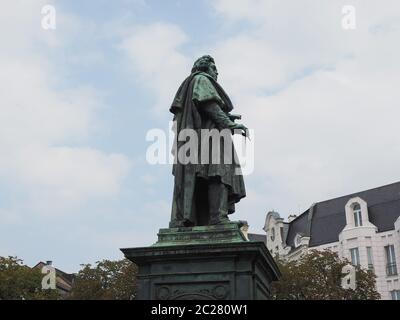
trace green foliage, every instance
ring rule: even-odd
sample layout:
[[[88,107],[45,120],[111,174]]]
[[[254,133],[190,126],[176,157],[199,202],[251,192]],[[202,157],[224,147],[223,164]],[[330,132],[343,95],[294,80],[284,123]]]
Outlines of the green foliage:
[[[281,280],[272,284],[273,299],[284,300],[375,300],[381,298],[375,287],[375,274],[370,271],[364,270],[359,267],[356,268],[356,280],[357,286],[355,290],[350,289],[346,290],[341,287],[341,280],[344,275],[341,273],[344,266],[350,263],[348,260],[340,259],[336,253],[328,250],[323,251],[313,250],[303,256],[297,261],[291,261],[287,262],[278,260],[278,264],[282,274]]]
[[[54,299],[58,299],[59,295],[57,290],[42,290],[41,285],[42,279],[44,275],[42,274],[40,269],[33,269],[23,264],[22,260],[15,257],[0,257],[0,300],[35,300]]]
[[[95,266],[88,264],[84,265],[77,275],[75,279],[70,297],[70,299],[79,300],[130,300],[134,299],[136,290],[136,284],[137,266],[128,260],[113,261],[105,260],[97,262]]]

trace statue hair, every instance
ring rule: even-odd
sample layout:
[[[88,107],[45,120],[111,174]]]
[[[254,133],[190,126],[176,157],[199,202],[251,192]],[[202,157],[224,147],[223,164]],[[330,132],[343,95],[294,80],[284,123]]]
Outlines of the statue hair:
[[[196,60],[191,71],[192,73],[200,71],[204,72],[208,71],[208,69],[211,64],[215,64],[214,58],[209,55],[205,55]]]

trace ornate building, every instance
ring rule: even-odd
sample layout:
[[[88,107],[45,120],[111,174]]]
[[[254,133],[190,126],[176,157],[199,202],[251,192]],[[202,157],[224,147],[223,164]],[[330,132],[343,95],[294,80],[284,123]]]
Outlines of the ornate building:
[[[264,228],[266,235],[266,244],[271,253],[289,260],[296,259],[308,250],[315,249],[329,249],[338,253],[340,257],[348,258],[355,265],[359,265],[364,268],[373,270],[377,276],[377,289],[384,300],[400,300],[399,260],[400,256],[400,182],[329,200],[316,203],[299,216],[290,216],[286,223],[277,212],[268,212]],[[255,236],[249,234],[250,241]]]

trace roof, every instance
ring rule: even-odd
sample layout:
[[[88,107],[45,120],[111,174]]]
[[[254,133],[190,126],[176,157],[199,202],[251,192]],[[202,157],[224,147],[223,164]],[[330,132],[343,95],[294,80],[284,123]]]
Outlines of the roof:
[[[394,229],[394,223],[400,215],[400,182],[395,183],[372,189],[316,203],[309,209],[289,223],[289,228],[286,243],[294,248],[294,239],[297,233],[310,237],[310,247],[338,241],[340,233],[346,225],[345,206],[350,199],[357,197],[361,198],[367,202],[370,222],[378,228],[378,232],[383,232]]]
[[[258,242],[262,242],[266,243],[266,235],[256,234],[248,233],[247,235],[249,240],[251,241]]]
[[[56,275],[63,278],[64,280],[70,284],[72,284],[75,278],[75,274],[69,274],[57,268],[54,268],[56,272]],[[48,265],[47,264],[41,261],[35,265],[32,269],[42,267],[46,265]]]
[[[279,213],[275,211],[270,211],[268,214],[272,216],[276,219],[283,219],[281,218]]]

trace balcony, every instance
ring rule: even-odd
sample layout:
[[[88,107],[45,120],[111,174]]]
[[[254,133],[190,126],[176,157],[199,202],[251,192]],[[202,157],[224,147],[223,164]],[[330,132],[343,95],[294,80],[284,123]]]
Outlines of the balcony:
[[[386,266],[386,270],[387,276],[394,276],[398,274],[397,270],[397,266],[395,262],[393,263],[388,263]]]

